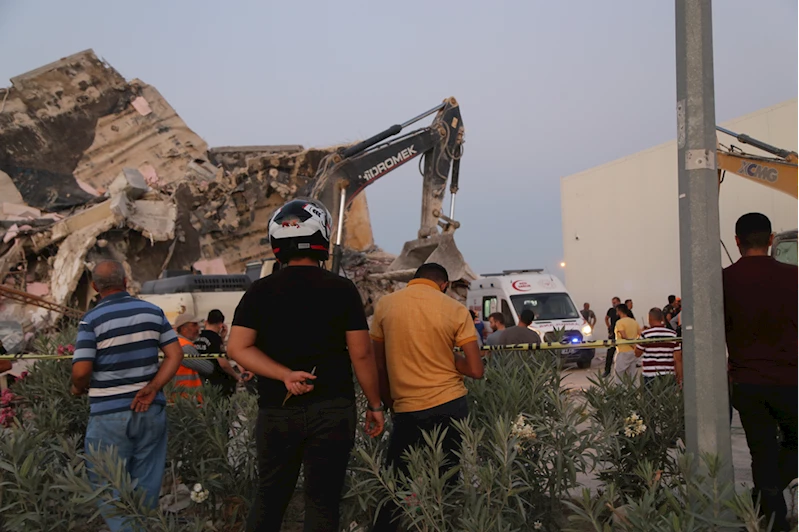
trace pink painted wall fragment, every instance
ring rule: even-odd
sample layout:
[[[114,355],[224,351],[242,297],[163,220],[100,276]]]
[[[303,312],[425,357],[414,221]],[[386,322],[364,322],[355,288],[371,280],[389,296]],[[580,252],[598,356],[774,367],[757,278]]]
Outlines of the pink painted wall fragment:
[[[159,183],[159,179],[155,168],[150,164],[142,164],[138,169],[144,178],[148,186],[153,186]]]
[[[223,259],[219,258],[209,260],[201,260],[194,263],[193,267],[201,272],[205,275],[225,275],[228,273],[225,267]]]
[[[42,297],[48,295],[50,291],[49,285],[44,283],[38,282],[35,282],[26,284],[26,291],[31,294],[37,296]]]
[[[17,224],[13,224],[6,233],[3,238],[3,243],[7,243],[17,236],[19,232],[19,228]]]
[[[79,179],[75,179],[80,188],[86,192],[94,196],[98,196],[101,194],[96,189],[87,183]]]
[[[149,104],[145,98],[140,96],[136,98],[130,104],[135,108],[137,112],[143,116],[146,116],[153,112]]]

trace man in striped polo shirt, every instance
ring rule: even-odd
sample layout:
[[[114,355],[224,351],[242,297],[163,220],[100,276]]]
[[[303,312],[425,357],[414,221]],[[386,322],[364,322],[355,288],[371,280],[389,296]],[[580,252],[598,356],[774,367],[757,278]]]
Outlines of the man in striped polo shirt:
[[[102,261],[92,271],[92,285],[102,298],[99,304],[83,316],[79,326],[72,368],[72,394],[79,395],[89,393],[90,415],[85,441],[87,455],[97,449],[116,447],[120,459],[125,460],[128,472],[137,484],[136,489],[145,492],[147,502],[154,508],[158,501],[165,465],[167,445],[165,398],[161,390],[173,377],[181,363],[183,355],[175,334],[161,309],[151,304],[131,297],[126,290],[127,282],[123,266],[118,261]],[[110,531],[129,530],[123,517],[111,517],[111,506],[100,506]],[[159,348],[164,352],[165,359],[159,368],[158,354]]]
[[[671,340],[677,337],[676,332],[666,326],[663,310],[653,307],[649,312],[648,317],[649,327],[642,331],[641,335],[642,339],[663,338],[663,342],[640,344],[635,346],[635,355],[642,358],[643,369],[642,373],[645,386],[649,386],[656,378],[667,377],[671,379],[676,378],[676,382],[682,386],[682,355],[680,343]]]

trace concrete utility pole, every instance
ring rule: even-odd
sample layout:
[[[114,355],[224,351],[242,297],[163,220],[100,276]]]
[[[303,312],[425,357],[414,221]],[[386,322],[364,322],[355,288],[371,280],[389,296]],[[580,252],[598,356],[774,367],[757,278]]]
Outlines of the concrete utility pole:
[[[719,456],[725,465],[721,481],[733,481],[733,472],[728,408],[729,404],[723,316],[722,275],[720,243],[718,177],[716,167],[716,147],[711,0],[676,0],[676,39],[680,252],[681,278],[683,301],[682,331],[683,341],[686,441],[686,450],[699,459],[699,454],[708,452]]]

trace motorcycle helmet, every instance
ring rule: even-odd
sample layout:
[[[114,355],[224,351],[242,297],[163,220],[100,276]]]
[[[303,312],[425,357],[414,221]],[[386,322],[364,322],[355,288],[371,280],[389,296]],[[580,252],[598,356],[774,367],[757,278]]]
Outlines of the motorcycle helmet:
[[[321,262],[326,261],[329,255],[331,228],[331,215],[325,206],[317,200],[296,199],[288,202],[278,209],[273,215],[269,223],[268,230],[271,247],[276,258],[281,264],[285,264],[293,258],[299,256],[312,258]]]

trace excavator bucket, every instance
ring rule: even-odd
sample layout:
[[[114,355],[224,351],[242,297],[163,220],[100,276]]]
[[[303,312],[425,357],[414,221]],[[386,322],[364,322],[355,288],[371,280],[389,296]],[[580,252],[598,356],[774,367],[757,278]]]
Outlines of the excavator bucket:
[[[384,278],[402,282],[407,282],[411,280],[418,267],[426,263],[437,263],[443,266],[447,271],[454,291],[465,299],[465,290],[470,282],[478,277],[467,264],[457,246],[451,233],[444,233],[421,239],[406,242],[400,254],[391,264],[383,275]]]

